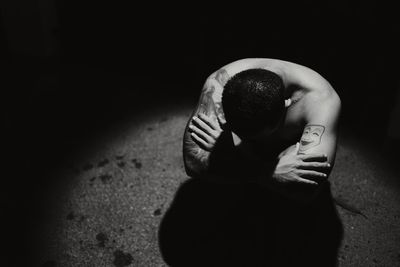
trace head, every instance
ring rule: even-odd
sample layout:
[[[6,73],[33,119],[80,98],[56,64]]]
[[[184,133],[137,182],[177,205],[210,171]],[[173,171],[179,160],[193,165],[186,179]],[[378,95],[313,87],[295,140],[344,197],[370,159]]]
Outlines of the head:
[[[284,86],[283,81],[280,76],[273,72],[263,69],[249,69],[236,74],[230,78],[224,87],[222,98],[222,104],[226,119],[231,130],[240,137],[246,139],[261,135],[265,136],[273,133],[279,126],[285,112],[285,107]]]

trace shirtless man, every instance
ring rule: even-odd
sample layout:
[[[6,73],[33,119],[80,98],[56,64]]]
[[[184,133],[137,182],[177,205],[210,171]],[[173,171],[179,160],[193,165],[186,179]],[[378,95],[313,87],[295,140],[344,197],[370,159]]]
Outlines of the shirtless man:
[[[282,60],[262,58],[250,58],[236,61],[223,67],[209,76],[204,85],[199,102],[187,124],[184,135],[183,152],[185,169],[188,175],[194,177],[202,177],[215,181],[250,181],[259,183],[290,197],[295,196],[299,192],[310,192],[306,196],[315,196],[318,188],[325,183],[334,164],[337,138],[337,128],[341,105],[340,98],[330,84],[318,73],[304,66]]]

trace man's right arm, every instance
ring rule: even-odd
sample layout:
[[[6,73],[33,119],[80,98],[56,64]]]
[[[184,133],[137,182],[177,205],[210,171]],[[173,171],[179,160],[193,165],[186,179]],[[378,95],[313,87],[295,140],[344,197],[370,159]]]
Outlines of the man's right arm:
[[[228,73],[223,69],[220,70],[212,74],[206,81],[203,87],[198,104],[188,121],[185,129],[183,141],[183,157],[186,174],[192,177],[200,176],[205,174],[209,174],[210,166],[210,151],[207,151],[200,147],[192,138],[189,126],[193,117],[203,113],[208,116],[213,120],[218,123],[217,115],[220,122],[226,122],[222,108],[222,95],[223,87],[229,78]]]

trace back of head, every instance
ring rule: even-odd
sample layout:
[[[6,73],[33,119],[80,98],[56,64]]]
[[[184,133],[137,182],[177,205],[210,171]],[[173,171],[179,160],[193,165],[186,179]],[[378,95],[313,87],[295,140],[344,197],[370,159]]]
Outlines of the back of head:
[[[226,119],[232,131],[242,136],[249,135],[259,132],[267,128],[271,129],[275,128],[283,115],[285,109],[284,98],[284,85],[280,76],[273,72],[263,69],[249,69],[238,73],[228,80],[224,88],[222,98],[222,104]]]

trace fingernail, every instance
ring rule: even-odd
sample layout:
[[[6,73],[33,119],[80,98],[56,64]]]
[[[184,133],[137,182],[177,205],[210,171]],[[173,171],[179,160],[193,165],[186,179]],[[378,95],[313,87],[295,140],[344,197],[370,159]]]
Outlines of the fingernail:
[[[191,119],[196,120],[198,118],[195,116]]]
[[[327,166],[330,167],[331,166],[328,162]]]

